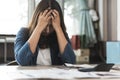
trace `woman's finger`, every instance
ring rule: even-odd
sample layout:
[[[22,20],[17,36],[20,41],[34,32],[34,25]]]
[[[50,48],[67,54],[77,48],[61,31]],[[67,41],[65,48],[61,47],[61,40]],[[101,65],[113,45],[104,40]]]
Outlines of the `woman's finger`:
[[[47,16],[47,21],[49,21],[52,17],[50,15],[48,18]]]
[[[46,17],[49,17],[51,15],[52,11],[51,9],[46,15]]]
[[[48,14],[48,9],[47,9],[43,12],[43,16],[46,16],[47,12]]]
[[[53,15],[51,15],[55,18],[57,15],[56,16],[55,12],[52,12]]]
[[[38,15],[41,16],[42,16],[43,12],[42,12]]]
[[[51,15],[52,20],[52,22],[55,18],[52,16]]]
[[[57,15],[59,15],[58,11],[54,9],[53,12]]]

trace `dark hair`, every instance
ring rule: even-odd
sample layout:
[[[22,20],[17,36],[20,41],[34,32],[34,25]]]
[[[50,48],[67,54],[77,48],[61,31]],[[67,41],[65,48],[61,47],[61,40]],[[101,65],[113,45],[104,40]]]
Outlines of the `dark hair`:
[[[57,10],[60,16],[60,24],[63,32],[66,38],[67,35],[66,30],[66,28],[64,23],[63,14],[61,8],[59,4],[56,0],[41,0],[40,3],[39,2],[35,10],[31,21],[28,27],[29,27],[29,35],[31,35],[35,28],[37,24],[39,14],[50,7],[52,8],[50,9],[54,9]],[[55,38],[56,34],[54,31],[51,35],[50,33],[50,36],[47,37],[43,36],[40,37],[38,45],[39,44],[40,45],[45,45],[43,44],[48,45],[52,45],[53,42],[53,45],[56,40],[57,42],[57,40],[56,36]]]

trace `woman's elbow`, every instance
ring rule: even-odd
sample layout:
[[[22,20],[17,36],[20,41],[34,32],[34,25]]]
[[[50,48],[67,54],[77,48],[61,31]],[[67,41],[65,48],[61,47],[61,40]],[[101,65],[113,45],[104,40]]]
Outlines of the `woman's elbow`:
[[[27,66],[28,65],[25,59],[23,59],[23,56],[20,56],[19,53],[16,53],[15,56],[15,58],[18,64],[22,66]]]

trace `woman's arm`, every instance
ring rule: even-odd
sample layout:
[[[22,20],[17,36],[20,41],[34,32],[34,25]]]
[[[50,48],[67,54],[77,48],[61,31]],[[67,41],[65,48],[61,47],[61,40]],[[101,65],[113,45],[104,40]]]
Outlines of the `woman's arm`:
[[[61,27],[57,27],[60,29],[57,29],[56,33],[57,35],[59,47],[61,54],[63,54],[65,47],[67,44],[68,43],[62,30]]]
[[[46,10],[42,13],[39,14],[38,22],[37,25],[29,39],[28,42],[30,44],[30,48],[33,54],[34,54],[34,53],[36,49],[36,47],[37,45],[42,32],[46,27],[49,22],[49,21],[51,18],[49,15],[51,14],[51,10],[49,11],[47,10],[49,9]]]
[[[45,11],[39,14],[38,22],[35,28],[30,36],[31,37],[27,37],[29,36],[29,32],[28,29],[24,29],[24,28],[19,31],[16,37],[15,46],[15,56],[19,64],[24,65],[30,65],[33,60],[32,59],[34,58],[32,58],[34,55],[36,51],[37,46],[41,33],[46,27],[46,26],[48,23],[51,17],[49,16],[51,13],[51,11],[48,12],[48,10],[45,10]]]
[[[55,29],[57,35],[59,47],[59,49],[61,53],[61,55],[64,51],[65,47],[67,43],[67,41],[63,32],[60,25],[60,17],[58,11],[54,10],[53,9],[52,14],[53,14],[52,19],[53,28]]]
[[[65,38],[65,34],[64,34],[60,25],[60,20],[59,13],[55,10],[51,13],[53,13],[54,17],[52,15],[52,21],[53,27],[55,30],[57,35],[59,47],[60,52],[61,56],[62,59],[64,63],[75,63],[76,62],[76,58],[70,43],[70,41],[67,35]]]
[[[29,45],[28,41],[27,43],[28,37],[28,29],[26,28],[21,28],[19,32],[17,33],[15,42],[14,43],[14,47],[15,59],[17,60],[18,64],[23,65],[32,65],[33,64],[32,61],[32,57],[34,56],[31,51]]]

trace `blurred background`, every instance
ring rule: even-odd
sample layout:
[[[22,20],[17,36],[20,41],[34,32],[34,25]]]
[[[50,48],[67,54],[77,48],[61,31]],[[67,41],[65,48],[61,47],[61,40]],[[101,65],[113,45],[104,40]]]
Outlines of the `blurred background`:
[[[120,18],[119,13],[120,15],[120,8],[119,10],[120,4],[120,0],[57,0],[59,3],[62,9],[64,16],[65,23],[69,37],[71,41],[71,43],[77,57],[77,63],[92,63],[90,64],[99,63],[105,63],[106,61],[106,42],[109,41],[119,41],[120,39]],[[0,0],[0,64],[8,63],[9,62],[15,60],[14,57],[14,45],[15,37],[18,31],[21,27],[27,27],[27,25],[30,20],[36,6],[41,0]],[[87,17],[86,16],[82,18],[81,12],[86,10],[86,11],[89,16],[91,16],[89,20],[86,20]],[[96,40],[94,41],[88,42],[88,44],[85,42],[84,41],[90,40],[88,39],[92,40]],[[85,27],[82,23],[83,20],[86,25],[87,23],[87,27]],[[84,34],[83,27],[86,32],[88,32],[87,31],[91,33],[85,33]],[[87,34],[92,34],[88,37],[86,37]],[[80,5],[83,4],[84,2],[84,5]],[[92,47],[91,45],[92,43]]]

